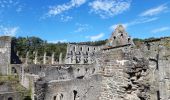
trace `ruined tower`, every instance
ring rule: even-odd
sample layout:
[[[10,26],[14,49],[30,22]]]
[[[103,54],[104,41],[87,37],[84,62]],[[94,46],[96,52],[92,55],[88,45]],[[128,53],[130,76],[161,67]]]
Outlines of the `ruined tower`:
[[[115,47],[118,46],[130,44],[133,44],[133,42],[129,36],[128,36],[127,32],[126,32],[124,27],[122,25],[118,25],[115,30],[112,34],[107,43],[107,46]]]
[[[7,36],[3,36],[1,37],[0,38],[0,74],[2,75],[6,75],[10,74],[10,69],[11,71],[10,66],[11,51],[11,37]]]

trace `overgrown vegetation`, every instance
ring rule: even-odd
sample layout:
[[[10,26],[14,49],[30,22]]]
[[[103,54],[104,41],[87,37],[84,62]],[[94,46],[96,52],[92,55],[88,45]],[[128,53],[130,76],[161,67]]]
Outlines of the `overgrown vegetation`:
[[[8,86],[11,90],[9,91],[17,91],[18,93],[22,93],[23,95],[24,100],[31,100],[30,95],[31,97],[30,91],[23,87],[19,82],[19,76],[17,75],[10,75],[4,76],[0,75],[0,86],[6,86],[4,87]]]
[[[0,75],[0,82],[9,82],[13,81],[14,82],[19,82],[19,80],[18,76],[14,75],[12,75],[4,76]]]
[[[58,58],[60,53],[63,53],[63,56],[65,56],[67,44],[65,43],[61,43],[59,42],[55,44],[51,43],[46,43],[48,42],[37,37],[17,37],[19,38],[13,37],[12,41],[14,48],[13,46],[13,50],[17,53],[18,52],[20,57],[21,57],[25,58],[27,50],[28,51],[30,52],[30,58],[33,58],[33,54],[36,50],[38,52],[38,56],[43,56],[44,52],[48,53],[47,54],[47,56],[51,56],[52,53],[55,52],[55,56],[56,60]]]
[[[6,76],[0,76],[0,85],[3,85],[7,83],[7,84],[11,84],[9,85],[11,86],[13,90],[21,92],[26,90],[25,89],[25,88],[19,84],[19,76],[17,75],[8,75]]]
[[[67,44],[68,43],[60,43],[62,42],[54,43],[49,43],[45,40],[40,39],[42,38],[36,37],[17,37],[19,38],[13,37],[12,39],[12,43],[14,47],[13,46],[13,50],[16,54],[18,52],[20,57],[21,57],[25,58],[27,50],[28,51],[30,52],[30,58],[34,59],[33,53],[36,51],[38,51],[38,56],[43,56],[44,52],[48,53],[47,54],[47,56],[51,56],[54,51],[55,53],[55,59],[58,59],[61,52],[62,53],[64,58],[66,54]],[[74,42],[74,43],[79,44],[90,45],[97,46],[102,45],[106,43],[106,40],[100,40],[102,41],[89,42],[91,41],[87,42],[82,42],[78,43]]]

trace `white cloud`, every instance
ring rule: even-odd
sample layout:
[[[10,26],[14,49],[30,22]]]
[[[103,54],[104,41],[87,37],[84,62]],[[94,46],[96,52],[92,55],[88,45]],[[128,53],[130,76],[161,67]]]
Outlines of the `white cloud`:
[[[19,29],[19,27],[8,27],[0,26],[0,32],[2,35],[9,36],[15,36]]]
[[[149,9],[150,10],[147,10],[140,14],[140,16],[152,16],[157,15],[161,13],[166,12],[168,8],[167,5],[163,4],[165,5],[161,5],[157,7]]]
[[[3,12],[4,13],[9,10],[13,10],[19,13],[20,11],[21,13],[22,9],[23,5],[22,7],[19,1],[20,0],[0,0],[0,13],[2,18],[4,16]]]
[[[69,10],[73,8],[78,7],[85,3],[87,1],[85,0],[72,0],[69,2],[64,4],[51,7],[50,8],[47,14],[49,16],[55,16]]]
[[[21,12],[22,12],[24,6],[23,5],[19,5],[16,9],[16,12],[20,13]]]
[[[61,16],[60,20],[63,22],[67,22],[72,20],[74,18],[70,16],[66,16],[62,15]]]
[[[81,33],[79,32],[84,32],[90,29],[90,26],[87,24],[82,24],[76,23],[77,29],[73,32]]]
[[[98,34],[94,36],[88,36],[85,38],[89,38],[91,41],[95,41],[101,39],[104,35],[104,33],[99,33],[101,34]]]
[[[130,8],[131,0],[94,0],[93,2],[89,3],[90,8],[91,6],[91,11],[89,11],[97,14],[101,17],[103,18],[112,17],[114,16],[122,13]]]
[[[16,6],[18,4],[18,0],[0,0],[0,8],[6,8],[4,7],[8,8],[14,6]]]
[[[158,33],[170,30],[170,27],[160,27],[162,28],[158,28],[151,31],[153,33]]]
[[[129,28],[127,27],[132,26],[140,24],[148,23],[153,21],[158,20],[158,17],[154,17],[152,18],[139,18],[134,20],[130,22],[124,23],[122,24],[125,28]],[[109,28],[112,30],[114,30],[115,29],[117,25],[113,25]]]
[[[65,39],[61,40],[48,41],[48,43],[59,43],[57,42],[64,43],[68,41]]]
[[[135,25],[140,24],[146,23],[154,21],[158,19],[158,17],[155,17],[151,18],[140,18],[135,20],[128,23],[125,23],[126,27]]]

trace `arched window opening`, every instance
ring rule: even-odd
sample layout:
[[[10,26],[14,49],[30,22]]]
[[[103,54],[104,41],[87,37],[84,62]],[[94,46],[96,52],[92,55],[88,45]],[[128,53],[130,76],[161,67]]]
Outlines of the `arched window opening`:
[[[17,69],[16,71],[15,67],[12,67],[12,71],[13,73],[17,73]]]
[[[121,37],[123,37],[123,34],[121,34]]]
[[[80,70],[78,67],[77,71],[79,72]]]
[[[160,96],[160,92],[159,91],[155,91],[157,92],[157,100],[161,100]]]
[[[80,50],[83,51],[83,48],[81,46]]]
[[[132,39],[128,38],[128,42],[130,42],[130,40]]]
[[[13,98],[11,97],[9,97],[8,100],[13,100]]]
[[[80,62],[80,58],[76,58],[76,63],[79,63]]]
[[[77,92],[76,90],[73,90],[74,96],[74,100],[76,100]]]
[[[147,43],[147,47],[149,51],[150,50],[150,46],[151,47],[149,43]]]
[[[115,35],[113,38],[116,39]]]
[[[60,100],[64,99],[63,98],[63,94],[60,95]]]
[[[55,97],[54,95],[53,100],[56,100],[56,96]]]
[[[84,63],[87,64],[88,62],[88,60],[86,59],[84,59]]]
[[[90,50],[88,46],[88,52]]]

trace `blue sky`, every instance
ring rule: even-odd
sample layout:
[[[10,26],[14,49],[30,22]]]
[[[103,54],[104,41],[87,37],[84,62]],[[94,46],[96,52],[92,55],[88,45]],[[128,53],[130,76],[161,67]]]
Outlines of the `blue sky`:
[[[69,42],[92,41],[105,39],[109,38],[112,32],[117,24],[123,24],[129,34],[133,38],[138,38],[159,37],[170,36],[170,4],[169,0],[0,0],[0,35],[20,36],[36,36],[48,41],[49,42],[59,42],[57,41],[65,42]]]

